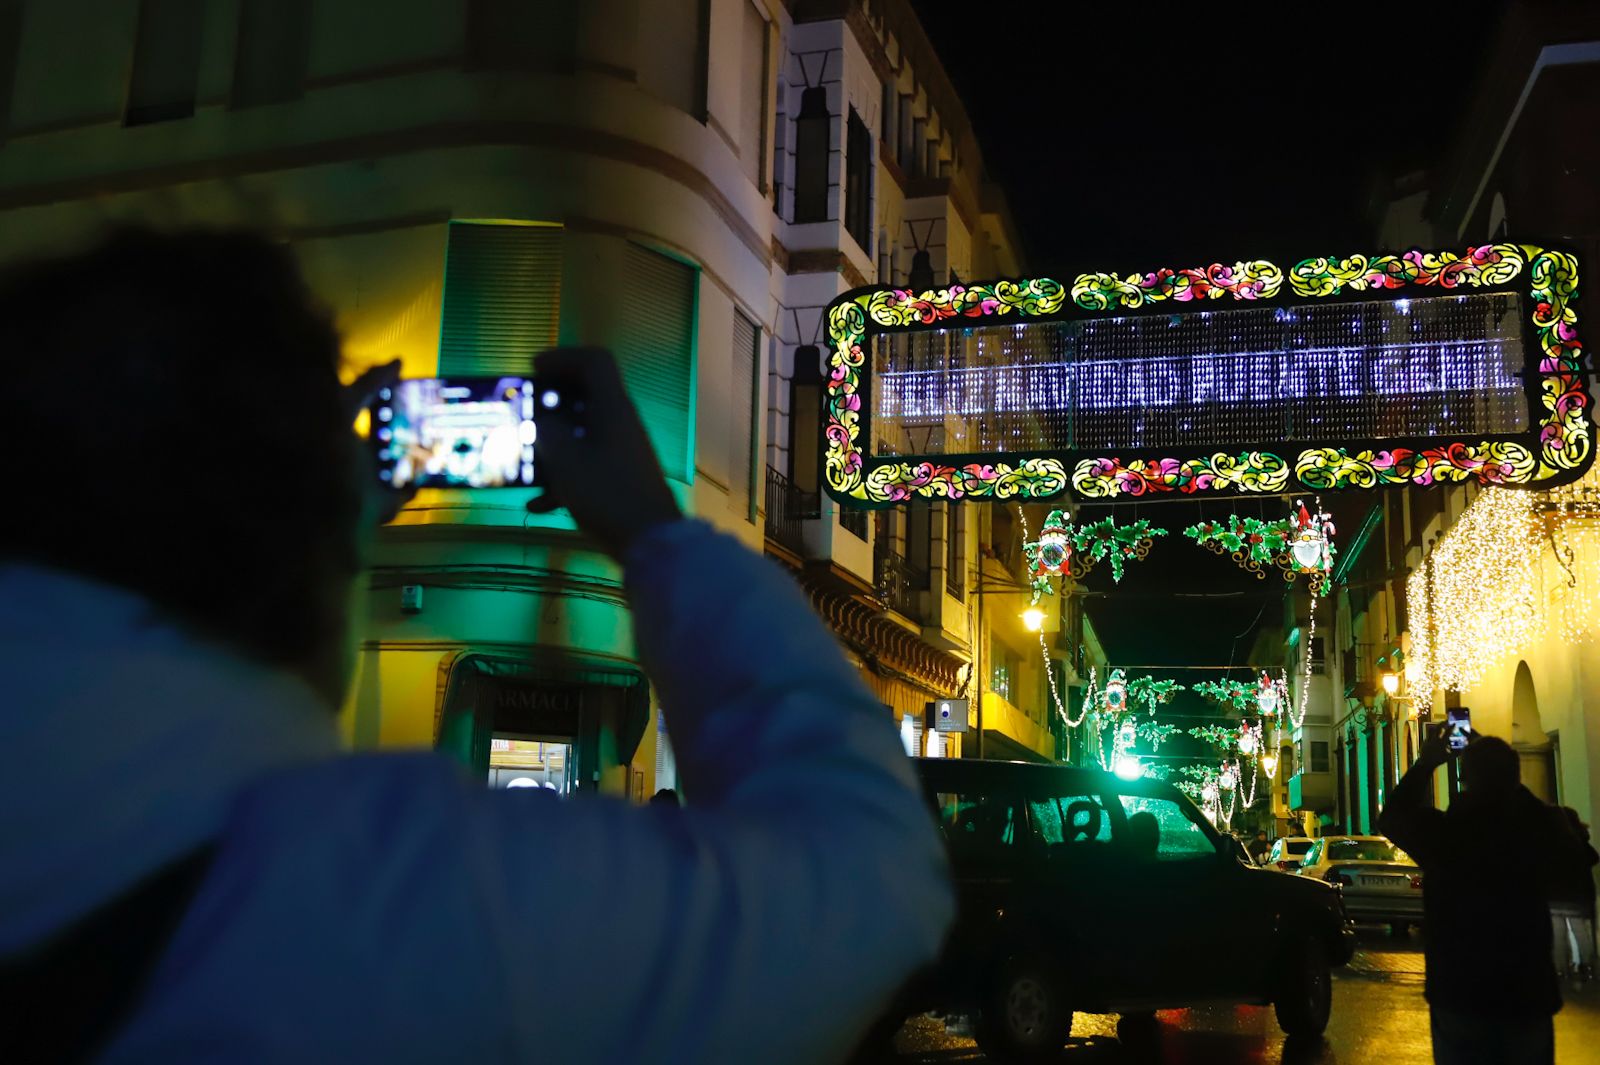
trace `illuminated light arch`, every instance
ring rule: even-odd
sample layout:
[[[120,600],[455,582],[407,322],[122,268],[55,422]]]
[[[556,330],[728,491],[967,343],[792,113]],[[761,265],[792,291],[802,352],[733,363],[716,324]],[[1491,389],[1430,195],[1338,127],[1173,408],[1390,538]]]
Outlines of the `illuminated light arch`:
[[[1578,259],[1569,251],[1529,244],[1493,243],[1454,252],[1422,252],[1304,259],[1286,271],[1265,259],[1139,274],[1083,273],[1069,285],[1047,278],[956,285],[919,294],[890,287],[859,288],[836,299],[826,313],[830,343],[827,411],[823,428],[825,486],[832,498],[852,507],[883,507],[914,499],[1041,500],[1066,496],[1097,500],[1165,494],[1217,496],[1461,483],[1541,488],[1565,484],[1583,475],[1594,459],[1594,425],[1583,346],[1577,332]],[[1296,308],[1342,303],[1434,301],[1445,294],[1515,293],[1528,313],[1519,340],[1529,359],[1524,382],[1527,429],[1460,436],[1404,436],[1286,442],[1240,442],[1239,446],[1169,447],[1163,455],[1133,444],[1096,450],[985,451],[960,454],[870,455],[871,343],[878,336],[1016,324],[1086,322],[1113,312],[1123,322],[1151,313],[1178,317],[1201,309],[1275,305],[1292,315]],[[1131,360],[1124,377],[1141,366]]]

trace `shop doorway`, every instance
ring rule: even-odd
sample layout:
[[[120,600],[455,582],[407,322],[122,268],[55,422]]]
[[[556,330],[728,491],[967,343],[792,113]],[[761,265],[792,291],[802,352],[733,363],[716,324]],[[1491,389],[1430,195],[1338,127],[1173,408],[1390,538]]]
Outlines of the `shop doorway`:
[[[464,653],[449,664],[437,730],[439,748],[457,758],[490,787],[522,788],[535,787],[563,794],[604,790],[609,778],[617,791],[627,790],[633,774],[628,773],[649,719],[649,687],[643,675],[635,671],[590,667],[569,657],[519,659]]]

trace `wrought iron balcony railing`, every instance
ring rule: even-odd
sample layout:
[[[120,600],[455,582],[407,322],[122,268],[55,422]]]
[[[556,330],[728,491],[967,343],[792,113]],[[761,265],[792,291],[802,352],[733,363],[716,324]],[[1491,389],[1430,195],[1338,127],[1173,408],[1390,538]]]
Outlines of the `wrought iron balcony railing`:
[[[819,495],[798,489],[780,472],[768,465],[766,473],[766,537],[797,554],[804,554],[803,521],[817,519],[820,515]]]

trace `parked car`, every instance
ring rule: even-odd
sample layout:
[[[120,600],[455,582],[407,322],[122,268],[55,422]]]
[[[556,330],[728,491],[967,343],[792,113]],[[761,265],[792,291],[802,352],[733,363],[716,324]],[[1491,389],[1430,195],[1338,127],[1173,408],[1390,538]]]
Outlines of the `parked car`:
[[[1181,791],[1155,780],[1122,781],[1111,773],[1070,767],[961,759],[914,759],[925,793],[947,843],[959,894],[959,916],[940,962],[911,985],[894,1019],[928,1011],[972,1020],[979,1045],[992,1061],[1015,1062],[1054,1060],[1069,1035],[1074,1010],[1136,1014],[1217,1001],[1273,1004],[1284,1031],[1307,1036],[1323,1032],[1331,1005],[1330,967],[1350,960],[1355,935],[1336,890],[1312,880],[1250,866]]]
[[[1298,873],[1302,858],[1309,850],[1315,841],[1308,837],[1282,837],[1274,842],[1263,865],[1285,872]]]
[[[1423,916],[1423,873],[1415,862],[1384,836],[1327,836],[1316,841],[1302,860],[1299,875],[1336,885],[1341,889],[1347,911],[1357,921],[1388,922],[1395,935],[1403,935],[1412,924],[1419,924]]]

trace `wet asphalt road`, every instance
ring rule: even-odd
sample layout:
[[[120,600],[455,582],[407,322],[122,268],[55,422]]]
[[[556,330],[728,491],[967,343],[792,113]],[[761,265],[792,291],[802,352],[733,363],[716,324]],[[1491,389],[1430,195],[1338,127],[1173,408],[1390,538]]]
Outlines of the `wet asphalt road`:
[[[1072,1038],[1059,1059],[1065,1065],[1126,1065],[1196,1063],[1290,1063],[1294,1065],[1382,1062],[1386,1065],[1428,1065],[1432,1062],[1427,1005],[1422,995],[1423,963],[1420,941],[1414,931],[1407,940],[1395,940],[1376,930],[1363,932],[1361,947],[1349,966],[1335,970],[1333,1018],[1323,1040],[1307,1044],[1287,1043],[1270,1007],[1211,1007],[1158,1012],[1155,1025],[1128,1025],[1120,1033],[1117,1015],[1076,1014]],[[1567,1006],[1556,1018],[1557,1063],[1564,1065],[1600,1060],[1600,985],[1581,990],[1564,989]],[[898,1035],[896,1065],[937,1065],[985,1060],[970,1039],[950,1036],[935,1022],[916,1018]]]

